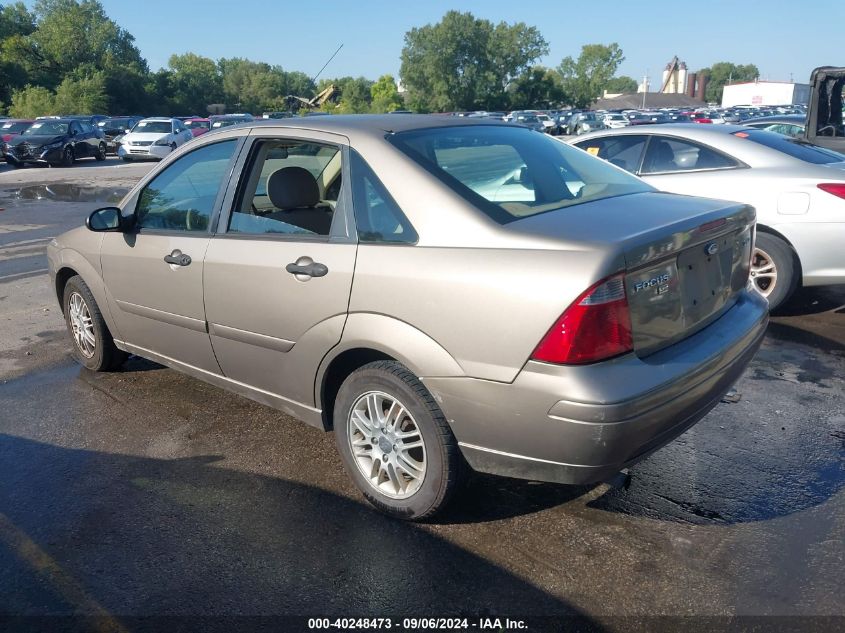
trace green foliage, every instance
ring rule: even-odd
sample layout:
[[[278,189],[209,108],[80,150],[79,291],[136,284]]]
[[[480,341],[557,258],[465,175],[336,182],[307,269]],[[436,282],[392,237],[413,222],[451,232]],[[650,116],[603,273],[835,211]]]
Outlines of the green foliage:
[[[339,93],[339,98],[335,97],[331,100],[324,103],[320,110],[337,114],[370,113],[371,105],[371,86],[375,83],[363,77],[355,78],[349,76],[340,78],[321,80],[316,88],[318,93],[333,84]]]
[[[54,94],[49,90],[41,86],[34,86],[28,85],[23,88],[13,92],[9,113],[12,117],[19,118],[33,118],[37,116],[49,115],[54,113]]]
[[[391,112],[403,108],[404,104],[403,100],[398,91],[394,77],[391,75],[383,75],[370,87],[371,101],[371,106],[372,112],[377,113]]]
[[[548,44],[536,28],[520,23],[509,25],[503,22],[495,25],[490,21],[476,18],[469,12],[448,11],[437,24],[412,29],[405,34],[405,44],[401,54],[400,77],[408,92],[409,104],[417,111],[436,111],[482,109],[492,110],[504,107],[508,100],[507,89],[510,83],[548,51]]]
[[[186,115],[190,114],[205,115],[209,104],[222,102],[224,94],[222,77],[214,60],[191,53],[180,55],[171,55],[168,65],[171,72],[169,79],[170,109]]]
[[[617,77],[613,77],[607,81],[604,88],[608,93],[615,94],[629,94],[636,93],[638,89],[638,82],[629,76],[619,76]]]
[[[557,106],[566,101],[561,79],[557,72],[541,66],[536,66],[521,74],[508,88],[510,107],[514,109],[549,108]]]
[[[104,73],[100,72],[87,77],[76,79],[70,76],[66,77],[56,89],[53,106],[55,113],[66,114],[101,114],[107,111],[108,101],[106,94],[106,85]]]
[[[753,81],[759,78],[759,70],[754,64],[738,65],[728,62],[719,62],[709,68],[705,68],[699,71],[699,76],[705,75],[709,77],[709,81],[705,93],[705,98],[707,102],[712,102],[721,103],[723,88],[729,81],[736,82],[742,82]]]
[[[563,81],[563,88],[574,106],[580,108],[588,107],[603,94],[604,89],[624,59],[623,51],[615,42],[608,45],[594,44],[584,45],[577,61],[570,56],[563,59],[558,69]]]
[[[35,29],[35,15],[28,10],[23,2],[17,2],[3,6],[0,4],[0,40],[16,35],[25,36],[30,35]]]

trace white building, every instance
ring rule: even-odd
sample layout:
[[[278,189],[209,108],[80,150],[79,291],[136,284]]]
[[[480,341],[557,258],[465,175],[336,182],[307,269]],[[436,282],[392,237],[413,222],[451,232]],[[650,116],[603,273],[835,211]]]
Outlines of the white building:
[[[724,86],[721,107],[731,107],[739,105],[761,106],[774,105],[807,104],[810,96],[810,86],[806,84],[798,84],[790,82],[762,81],[739,83]]]

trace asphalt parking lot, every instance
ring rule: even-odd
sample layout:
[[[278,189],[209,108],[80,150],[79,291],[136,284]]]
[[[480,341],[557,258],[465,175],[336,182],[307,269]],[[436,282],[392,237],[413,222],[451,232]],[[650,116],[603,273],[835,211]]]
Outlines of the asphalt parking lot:
[[[101,164],[84,161],[69,169],[11,169],[0,162],[0,616],[92,615],[109,630],[133,630],[134,618],[152,616],[390,615],[395,616],[511,615],[516,617],[581,615],[595,630],[630,631],[632,618],[661,616],[713,618],[707,621],[728,631],[733,617],[749,616],[765,630],[810,621],[819,631],[845,628],[842,574],[845,561],[845,287],[802,290],[772,321],[764,345],[732,395],[695,427],[611,484],[577,488],[477,476],[445,515],[425,525],[404,524],[381,517],[365,503],[344,474],[331,437],[277,412],[144,360],[132,358],[121,373],[93,374],[73,363],[59,307],[48,285],[44,247],[51,237],[80,224],[91,210],[118,199],[152,164],[125,165],[112,158]]]

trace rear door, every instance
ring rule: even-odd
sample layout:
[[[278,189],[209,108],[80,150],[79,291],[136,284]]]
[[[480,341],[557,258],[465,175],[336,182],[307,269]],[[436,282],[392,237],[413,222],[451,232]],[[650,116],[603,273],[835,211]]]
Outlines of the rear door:
[[[245,149],[242,174],[237,189],[227,196],[217,234],[211,239],[205,259],[205,304],[211,341],[222,371],[227,377],[294,402],[314,406],[314,376],[322,358],[340,339],[347,313],[358,242],[351,233],[351,203],[343,185],[346,179],[348,146],[346,137],[331,134],[280,129],[276,132],[262,128],[254,131],[248,153]]]

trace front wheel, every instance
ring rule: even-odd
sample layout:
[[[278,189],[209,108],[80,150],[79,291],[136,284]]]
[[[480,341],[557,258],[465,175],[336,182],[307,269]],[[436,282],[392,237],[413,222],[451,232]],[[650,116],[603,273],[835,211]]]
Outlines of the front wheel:
[[[105,143],[100,143],[98,147],[97,153],[95,155],[95,161],[106,161],[107,148]]]
[[[125,361],[127,354],[116,347],[98,306],[90,290],[80,276],[73,276],[65,286],[63,300],[64,314],[67,328],[73,343],[73,354],[77,361],[92,371],[108,371],[116,369]]]
[[[795,252],[785,241],[767,233],[757,232],[755,249],[752,256],[750,276],[756,290],[768,300],[770,310],[775,310],[792,295],[798,284],[798,278]]]
[[[128,156],[122,156],[122,161],[127,162],[127,163],[133,161],[131,160],[133,159]]]
[[[396,518],[416,520],[432,516],[442,509],[461,482],[465,466],[456,441],[439,407],[424,385],[406,367],[395,361],[378,361],[366,365],[352,373],[341,386],[334,406],[334,427],[337,446],[347,472],[370,503],[386,514]]]
[[[69,167],[73,165],[75,159],[73,150],[70,146],[66,146],[63,151],[60,165],[64,167]]]

